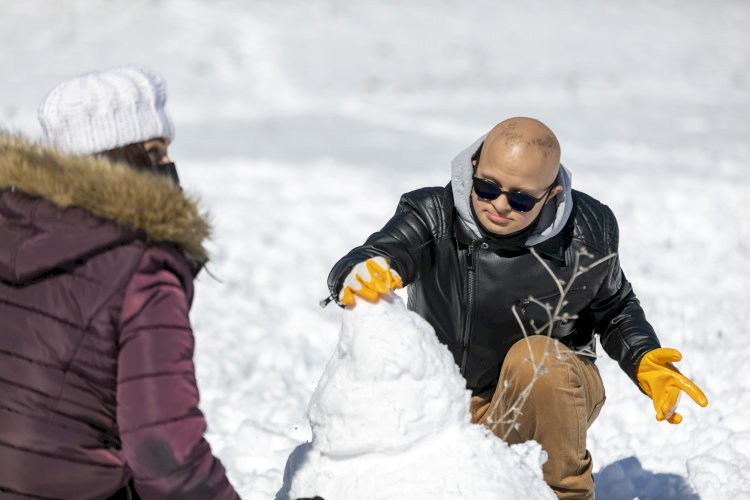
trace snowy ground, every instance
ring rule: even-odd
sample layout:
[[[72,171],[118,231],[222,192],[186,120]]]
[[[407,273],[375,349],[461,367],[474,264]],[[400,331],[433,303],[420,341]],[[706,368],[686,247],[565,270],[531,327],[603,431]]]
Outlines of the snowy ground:
[[[302,1],[96,0],[0,0],[0,124],[36,136],[35,108],[45,92],[61,79],[88,70],[131,62],[146,63],[166,76],[177,133],[173,153],[187,187],[201,194],[216,223],[211,273],[200,278],[193,315],[198,345],[198,376],[212,444],[245,498],[272,498],[279,486],[289,451],[311,437],[305,407],[336,344],[342,313],[336,308],[319,309],[329,266],[389,218],[401,192],[421,186],[446,184],[452,156],[499,120],[516,114],[539,117],[555,130],[563,145],[563,161],[574,174],[574,185],[611,205],[621,224],[621,261],[663,343],[683,351],[682,369],[705,389],[711,405],[702,410],[683,398],[683,425],[655,422],[650,403],[608,358],[599,362],[609,398],[590,435],[600,499],[750,499],[750,379],[743,374],[748,355],[750,220],[745,213],[750,145],[750,4],[743,0],[504,2],[333,0]]]

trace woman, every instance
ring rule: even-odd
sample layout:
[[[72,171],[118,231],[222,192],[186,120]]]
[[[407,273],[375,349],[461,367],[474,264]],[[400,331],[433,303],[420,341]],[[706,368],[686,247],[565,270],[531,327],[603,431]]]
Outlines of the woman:
[[[176,172],[167,152],[174,130],[165,109],[166,93],[162,79],[144,68],[125,67],[77,76],[52,90],[40,107],[39,118],[52,149],[37,146],[17,137],[0,136],[0,395],[0,493],[35,498],[238,498],[203,435],[207,426],[200,409],[192,358],[194,342],[188,314],[193,295],[193,279],[208,259],[202,244],[211,229],[194,202],[179,189]]]

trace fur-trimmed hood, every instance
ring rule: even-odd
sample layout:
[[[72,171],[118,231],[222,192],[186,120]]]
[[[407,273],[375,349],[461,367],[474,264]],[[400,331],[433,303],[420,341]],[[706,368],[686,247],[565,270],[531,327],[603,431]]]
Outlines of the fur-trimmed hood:
[[[15,136],[0,134],[0,280],[28,279],[102,249],[139,237],[154,243],[171,243],[179,248],[191,265],[198,267],[208,260],[203,244],[211,230],[207,216],[201,213],[196,200],[184,193],[167,179],[94,157],[68,156]],[[18,197],[18,191],[26,196]]]

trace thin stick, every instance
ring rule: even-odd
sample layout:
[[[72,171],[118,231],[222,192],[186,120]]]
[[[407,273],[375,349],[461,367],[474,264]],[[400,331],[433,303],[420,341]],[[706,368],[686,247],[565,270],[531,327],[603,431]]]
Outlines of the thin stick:
[[[546,337],[551,338],[556,323],[569,321],[577,319],[578,315],[561,312],[567,303],[566,298],[577,278],[594,268],[618,255],[613,253],[599,259],[586,266],[581,265],[581,257],[593,257],[585,248],[576,252],[571,278],[567,283],[556,275],[549,266],[532,247],[531,252],[553,280],[560,294],[559,298],[554,307],[547,303],[543,303],[530,295],[528,301],[543,308],[547,316],[547,323],[537,328],[532,319],[533,335],[545,333]],[[544,365],[550,351],[545,351],[538,362],[534,363],[533,353],[526,326],[521,319],[515,305],[510,308],[521,330],[529,351],[529,360],[532,364],[532,377],[530,382],[522,391],[516,401],[495,421],[490,417],[487,422],[494,433],[499,425],[506,424],[507,429],[502,437],[506,441],[511,430],[520,428],[519,417],[523,414],[522,409],[531,393],[533,386],[541,375],[547,371]],[[487,410],[491,416],[495,412],[503,394],[508,389],[508,382],[504,381],[506,386],[495,389],[501,394],[493,394],[493,402]],[[596,357],[592,344],[588,344],[583,348],[573,353],[591,357]],[[554,356],[560,363],[566,359],[556,343]]]

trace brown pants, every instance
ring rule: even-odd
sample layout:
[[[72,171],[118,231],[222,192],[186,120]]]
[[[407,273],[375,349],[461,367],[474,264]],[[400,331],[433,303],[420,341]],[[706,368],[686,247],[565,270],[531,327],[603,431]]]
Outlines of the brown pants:
[[[560,499],[594,499],[593,461],[586,447],[586,434],[589,427],[597,417],[605,400],[603,383],[593,360],[577,354],[556,340],[538,335],[522,340],[513,345],[503,363],[497,388],[473,397],[471,402],[472,422],[486,425],[495,434],[510,444],[521,443],[534,438],[548,454],[548,460],[543,466],[543,478]]]

